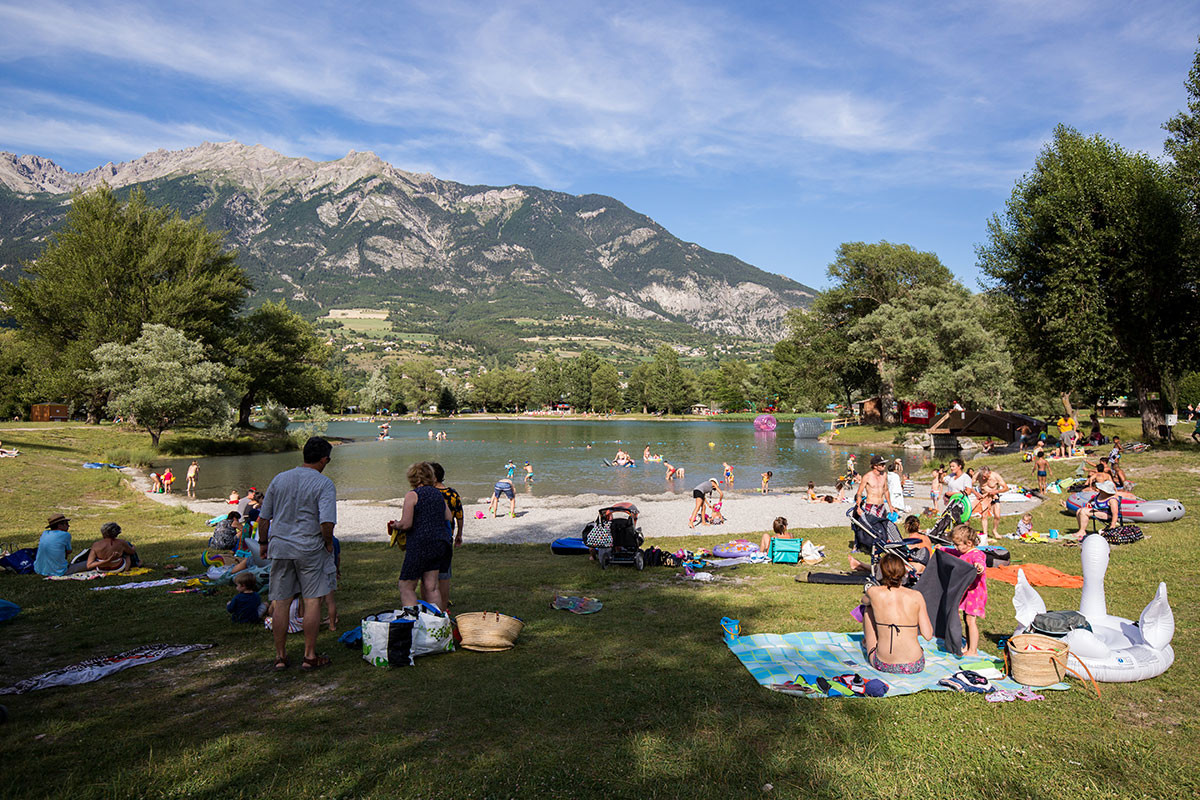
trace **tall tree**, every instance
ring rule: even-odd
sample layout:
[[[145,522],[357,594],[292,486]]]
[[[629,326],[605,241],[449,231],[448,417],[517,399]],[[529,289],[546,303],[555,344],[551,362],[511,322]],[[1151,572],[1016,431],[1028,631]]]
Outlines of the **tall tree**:
[[[690,407],[694,401],[695,393],[694,377],[691,372],[680,365],[677,351],[665,344],[658,347],[647,376],[646,393],[649,404],[654,409],[671,413],[678,413]]]
[[[133,192],[125,203],[108,186],[74,195],[64,228],[53,236],[35,261],[22,265],[27,277],[0,287],[0,297],[20,327],[20,336],[36,351],[35,381],[42,396],[48,399],[86,398],[89,421],[96,422],[107,393],[86,378],[95,374],[92,352],[105,342],[127,344],[140,337],[143,323],[167,324],[219,354],[251,286],[244,272],[236,264],[236,254],[223,248],[220,235],[206,230],[198,219],[184,220],[177,213],[150,205],[142,192]]]
[[[238,322],[234,343],[229,349],[228,357],[234,366],[230,380],[242,391],[238,403],[238,425],[249,428],[251,410],[256,403],[272,401],[287,407],[303,407],[332,404],[335,387],[333,377],[327,369],[331,351],[317,336],[311,324],[287,307],[286,303],[268,301]]]
[[[424,357],[417,357],[405,361],[393,367],[391,374],[391,382],[393,393],[404,398],[407,406],[425,412],[431,404],[436,404],[441,396],[442,378],[431,359]]]
[[[998,407],[1011,389],[1013,369],[1004,338],[984,326],[983,299],[956,283],[918,288],[906,295],[882,306],[856,324],[854,349],[870,355],[881,354],[888,378],[902,397],[932,400],[945,407],[957,399],[976,407]]]
[[[1002,216],[994,216],[989,225],[989,243],[979,248],[980,265],[996,291],[1009,297],[1017,322],[1012,334],[1022,355],[1044,372],[1069,408],[1070,392],[1087,388],[1098,393],[1127,373],[1138,397],[1144,437],[1158,440],[1166,431],[1161,398],[1166,374],[1178,374],[1182,361],[1193,355],[1199,293],[1195,260],[1184,256],[1183,192],[1158,163],[1143,154],[1131,154],[1099,136],[1087,137],[1061,125],[1029,174],[1018,182]]]
[[[602,362],[598,356],[589,350],[584,350],[579,356],[565,363],[562,370],[562,378],[564,394],[568,403],[579,410],[585,410],[591,408],[592,386],[592,375]]]
[[[229,411],[220,387],[225,371],[220,365],[206,360],[203,345],[190,340],[181,332],[165,325],[146,323],[140,337],[130,344],[106,343],[95,349],[93,358],[98,367],[87,378],[111,393],[110,407],[117,413],[130,417],[149,433],[154,447],[158,446],[162,432],[171,426],[186,422],[208,422]]]
[[[386,369],[381,367],[372,373],[359,393],[359,402],[372,413],[385,409],[391,409],[393,404],[393,393]]]
[[[591,376],[591,407],[599,412],[605,412],[617,409],[621,402],[621,390],[619,373],[615,366],[605,361],[598,366]]]
[[[546,407],[551,407],[561,402],[563,395],[563,369],[561,364],[552,354],[542,357],[536,362],[531,387],[531,402],[537,406]]]
[[[946,286],[953,281],[952,274],[933,253],[917,251],[910,246],[883,241],[872,244],[858,242],[841,244],[835,261],[828,267],[828,275],[835,282],[828,290],[819,294],[814,303],[814,309],[821,319],[818,325],[852,339],[856,330],[861,342],[869,342],[869,332],[856,325],[885,304],[900,300],[921,287]],[[877,374],[884,422],[891,424],[896,421],[892,405],[896,389],[890,376],[894,371],[885,354],[877,349],[867,356],[867,348],[855,348],[860,358],[865,358],[874,365]]]
[[[1194,220],[1200,220],[1200,48],[1195,54],[1192,66],[1185,84],[1188,97],[1188,108],[1167,121],[1163,127],[1170,134],[1163,147],[1173,163],[1173,174],[1184,188],[1188,199],[1190,213]]]

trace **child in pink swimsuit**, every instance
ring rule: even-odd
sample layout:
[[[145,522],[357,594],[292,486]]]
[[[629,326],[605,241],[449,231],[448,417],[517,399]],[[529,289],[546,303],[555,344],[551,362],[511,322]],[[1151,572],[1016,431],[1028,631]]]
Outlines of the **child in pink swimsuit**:
[[[974,566],[977,574],[975,579],[964,594],[959,609],[963,614],[967,637],[967,648],[962,652],[964,656],[977,656],[980,634],[977,620],[984,618],[987,599],[986,574],[986,556],[978,547],[979,540],[978,533],[965,524],[959,524],[953,529],[950,536],[955,549],[941,548],[947,552],[953,553]]]

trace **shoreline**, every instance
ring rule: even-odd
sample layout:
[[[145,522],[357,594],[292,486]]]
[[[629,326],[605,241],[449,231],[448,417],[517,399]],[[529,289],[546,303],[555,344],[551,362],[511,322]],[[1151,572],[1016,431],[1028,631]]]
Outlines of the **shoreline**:
[[[517,517],[490,517],[487,502],[464,502],[464,543],[547,544],[558,538],[579,536],[586,524],[595,520],[598,510],[626,498],[632,500],[639,508],[639,524],[648,543],[653,539],[701,535],[727,535],[730,539],[771,530],[775,517],[785,516],[791,529],[843,527],[850,531],[846,514],[850,503],[808,502],[806,489],[773,491],[768,494],[727,492],[721,509],[727,521],[719,525],[700,525],[690,529],[687,522],[695,503],[691,496],[635,496],[627,498],[594,494],[562,495],[532,498],[517,496]],[[401,516],[402,498],[387,501],[339,500],[336,532],[340,541],[387,542],[386,523]],[[147,491],[150,484],[147,472],[130,470],[131,486],[152,500],[168,505],[184,506],[209,518],[227,513],[232,507],[223,500],[195,500],[183,494],[152,494]],[[1035,499],[1024,502],[1001,504],[1002,517],[1018,516],[1044,502]],[[916,483],[916,496],[906,499],[916,514],[928,505],[929,484]],[[498,510],[507,509],[508,501],[503,497]],[[476,519],[476,512],[483,512],[485,519]]]

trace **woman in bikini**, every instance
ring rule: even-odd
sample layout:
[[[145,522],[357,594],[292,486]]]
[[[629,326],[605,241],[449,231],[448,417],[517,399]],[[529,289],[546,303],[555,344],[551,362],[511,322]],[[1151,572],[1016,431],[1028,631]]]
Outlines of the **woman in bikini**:
[[[880,672],[899,674],[916,674],[924,669],[926,658],[917,637],[932,641],[934,633],[924,598],[919,592],[901,585],[908,571],[903,559],[888,552],[879,561],[882,584],[867,589],[862,600],[863,609],[864,645],[870,665]]]

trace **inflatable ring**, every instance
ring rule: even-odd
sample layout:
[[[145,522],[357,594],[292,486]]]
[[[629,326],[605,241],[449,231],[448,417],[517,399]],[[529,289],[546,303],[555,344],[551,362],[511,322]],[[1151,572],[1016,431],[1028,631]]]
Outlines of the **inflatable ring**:
[[[736,540],[712,547],[712,555],[719,558],[735,558],[746,557],[756,553],[761,552],[759,546],[746,540]]]

